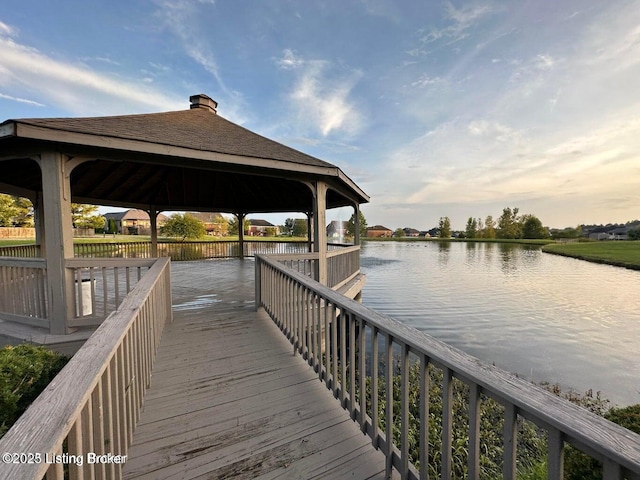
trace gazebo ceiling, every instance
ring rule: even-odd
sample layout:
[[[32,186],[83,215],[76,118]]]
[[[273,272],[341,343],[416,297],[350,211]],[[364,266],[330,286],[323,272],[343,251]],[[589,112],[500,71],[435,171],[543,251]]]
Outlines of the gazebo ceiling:
[[[143,208],[153,206],[159,210],[185,210],[241,212],[311,212],[313,205],[312,191],[307,184],[322,180],[328,184],[327,207],[332,208],[368,202],[368,197],[339,168],[251,132],[218,116],[215,111],[215,102],[202,94],[191,98],[191,110],[155,114],[89,118],[8,120],[0,125],[0,191],[11,193],[42,191],[42,180],[38,164],[29,158],[40,153],[55,151],[73,158],[74,166],[70,179],[73,202]]]

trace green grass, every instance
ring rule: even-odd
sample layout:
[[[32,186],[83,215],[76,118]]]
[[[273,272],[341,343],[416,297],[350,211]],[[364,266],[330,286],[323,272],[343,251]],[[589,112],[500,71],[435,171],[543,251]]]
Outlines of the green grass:
[[[0,239],[0,246],[6,246],[25,245],[35,244],[35,239]]]
[[[640,270],[640,241],[595,241],[593,242],[585,242],[571,243],[547,245],[542,248],[544,252],[571,257],[593,262],[606,264]]]

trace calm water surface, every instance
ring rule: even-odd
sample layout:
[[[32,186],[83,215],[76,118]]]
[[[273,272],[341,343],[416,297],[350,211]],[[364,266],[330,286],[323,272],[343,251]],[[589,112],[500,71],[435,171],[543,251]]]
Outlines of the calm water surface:
[[[363,293],[363,303],[459,348],[472,355],[534,381],[546,381],[582,392],[593,389],[620,406],[640,402],[640,272],[541,253],[540,248],[515,245],[431,241],[427,242],[365,242],[362,248],[361,265],[368,278]]]

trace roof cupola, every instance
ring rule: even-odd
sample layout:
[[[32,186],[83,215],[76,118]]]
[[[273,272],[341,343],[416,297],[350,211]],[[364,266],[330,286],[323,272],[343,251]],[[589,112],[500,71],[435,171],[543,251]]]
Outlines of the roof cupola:
[[[198,94],[190,96],[190,100],[191,104],[190,107],[191,109],[198,108],[210,109],[213,113],[217,113],[217,102],[204,94]]]

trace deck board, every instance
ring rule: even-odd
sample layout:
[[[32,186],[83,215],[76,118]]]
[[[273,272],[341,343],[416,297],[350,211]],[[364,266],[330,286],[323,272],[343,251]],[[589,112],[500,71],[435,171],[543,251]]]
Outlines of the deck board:
[[[173,263],[172,268],[174,322],[166,327],[153,372],[151,384],[123,473],[124,479],[301,478],[384,478],[385,459],[381,452],[376,451],[312,369],[298,356],[293,356],[291,345],[263,311],[255,312],[253,305],[253,260],[235,260]]]

